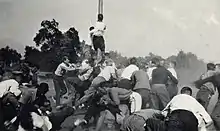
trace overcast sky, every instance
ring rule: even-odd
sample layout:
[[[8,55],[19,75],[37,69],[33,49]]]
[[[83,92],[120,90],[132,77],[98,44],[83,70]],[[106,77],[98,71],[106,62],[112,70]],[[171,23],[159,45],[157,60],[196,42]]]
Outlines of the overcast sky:
[[[105,35],[107,50],[117,50],[127,56],[143,56],[147,55],[151,52],[166,57],[175,54],[181,49],[187,52],[190,51],[196,54],[201,58],[207,61],[220,61],[220,0],[137,0],[104,0],[104,12],[105,22],[107,26],[107,31]],[[40,23],[42,20],[55,18],[60,24],[60,29],[67,29],[73,25],[79,32],[82,39],[87,39],[88,33],[88,28],[95,23],[97,10],[97,0],[0,0],[0,48],[8,44],[18,49],[19,51],[23,51],[23,45],[34,45],[33,38],[40,27]]]

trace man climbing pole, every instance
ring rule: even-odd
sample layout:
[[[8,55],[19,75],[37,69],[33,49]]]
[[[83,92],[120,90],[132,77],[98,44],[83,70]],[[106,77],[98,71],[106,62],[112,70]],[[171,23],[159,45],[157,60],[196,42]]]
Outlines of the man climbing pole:
[[[98,16],[96,24],[94,27],[95,28],[90,28],[90,35],[93,37],[91,37],[93,45],[94,48],[97,54],[97,63],[101,62],[102,59],[105,52],[105,46],[104,33],[106,29],[106,26],[103,21],[104,17],[103,16],[103,1],[101,0],[99,0],[98,12]]]

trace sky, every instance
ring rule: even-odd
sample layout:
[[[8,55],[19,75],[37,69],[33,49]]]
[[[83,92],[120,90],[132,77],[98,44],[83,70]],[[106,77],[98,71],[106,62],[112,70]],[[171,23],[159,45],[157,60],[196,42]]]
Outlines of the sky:
[[[206,61],[220,62],[220,0],[137,0],[104,0],[104,21],[108,27],[105,35],[107,50],[116,50],[125,56],[146,56],[151,52],[166,57],[177,54],[181,50],[194,53],[200,58]],[[0,48],[9,45],[23,53],[25,45],[35,45],[33,38],[40,28],[40,24],[42,20],[47,20],[56,19],[60,24],[60,29],[63,30],[68,29],[72,26],[76,28],[79,31],[81,39],[88,40],[88,28],[94,24],[96,20],[97,8],[97,0],[0,0]]]

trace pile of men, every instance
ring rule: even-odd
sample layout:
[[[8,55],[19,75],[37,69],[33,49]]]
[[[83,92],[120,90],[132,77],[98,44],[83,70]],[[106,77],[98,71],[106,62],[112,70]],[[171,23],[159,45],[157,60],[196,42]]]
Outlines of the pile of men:
[[[139,68],[136,64],[136,59],[131,57],[129,66],[125,68],[120,76],[117,72],[117,69],[113,60],[108,56],[109,54],[105,52],[105,57],[102,63],[97,64],[95,60],[84,60],[80,67],[70,63],[67,57],[64,58],[64,62],[59,65],[55,73],[54,83],[61,78],[62,86],[64,87],[55,85],[55,89],[59,91],[65,90],[65,92],[56,96],[57,107],[59,107],[60,103],[59,99],[69,90],[69,96],[73,102],[74,109],[83,110],[82,106],[87,110],[83,119],[77,119],[74,123],[75,127],[82,125],[88,125],[93,117],[96,124],[96,131],[102,131],[104,126],[113,130],[118,128],[123,131],[149,131],[147,130],[154,131],[169,130],[176,131],[176,130],[187,131],[214,130],[213,120],[207,112],[205,104],[202,104],[203,100],[199,100],[199,92],[196,100],[192,95],[192,89],[189,87],[183,87],[178,96],[178,86],[177,74],[175,71],[176,62],[171,62],[167,65],[164,60],[153,59],[150,66],[147,70]],[[60,68],[65,69],[65,71],[76,70],[79,72],[78,76],[72,77],[68,77],[65,81],[63,75],[61,75],[58,80],[57,77],[56,72],[62,72]],[[215,73],[202,78],[197,82],[195,84],[202,89],[207,85],[205,79],[217,74],[217,71],[212,71]],[[80,95],[76,102],[76,94],[80,94]],[[210,62],[207,66],[209,73]],[[58,90],[58,87],[62,87],[63,89]],[[66,90],[65,82],[68,88]],[[202,99],[206,99],[203,95]]]

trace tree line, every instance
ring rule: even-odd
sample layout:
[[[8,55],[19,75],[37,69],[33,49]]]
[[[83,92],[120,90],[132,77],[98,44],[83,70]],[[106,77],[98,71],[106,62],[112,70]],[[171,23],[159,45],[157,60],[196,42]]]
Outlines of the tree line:
[[[7,47],[0,49],[0,61],[4,63],[7,66],[18,63],[22,61],[25,61],[32,64],[39,66],[42,71],[54,71],[58,64],[62,61],[62,57],[65,55],[70,58],[71,62],[78,62],[80,59],[80,54],[82,51],[82,45],[86,43],[80,42],[78,31],[74,27],[70,27],[68,31],[62,32],[59,28],[59,23],[55,19],[51,20],[45,20],[41,22],[41,27],[34,37],[33,41],[35,42],[35,46],[26,46],[25,49],[24,57],[14,49]],[[161,56],[151,53],[144,57],[137,57],[137,63],[139,66],[144,68],[151,59],[156,58],[161,59],[165,59],[169,61],[176,61],[177,65],[177,69],[195,69],[199,67],[206,65],[202,60],[198,59],[196,55],[190,52],[186,53],[183,51],[179,51],[178,55],[174,55],[167,58],[162,58]],[[115,61],[116,65],[120,68],[122,68],[128,65],[128,57],[122,56],[119,52],[115,51],[110,51],[109,53],[111,58]]]

